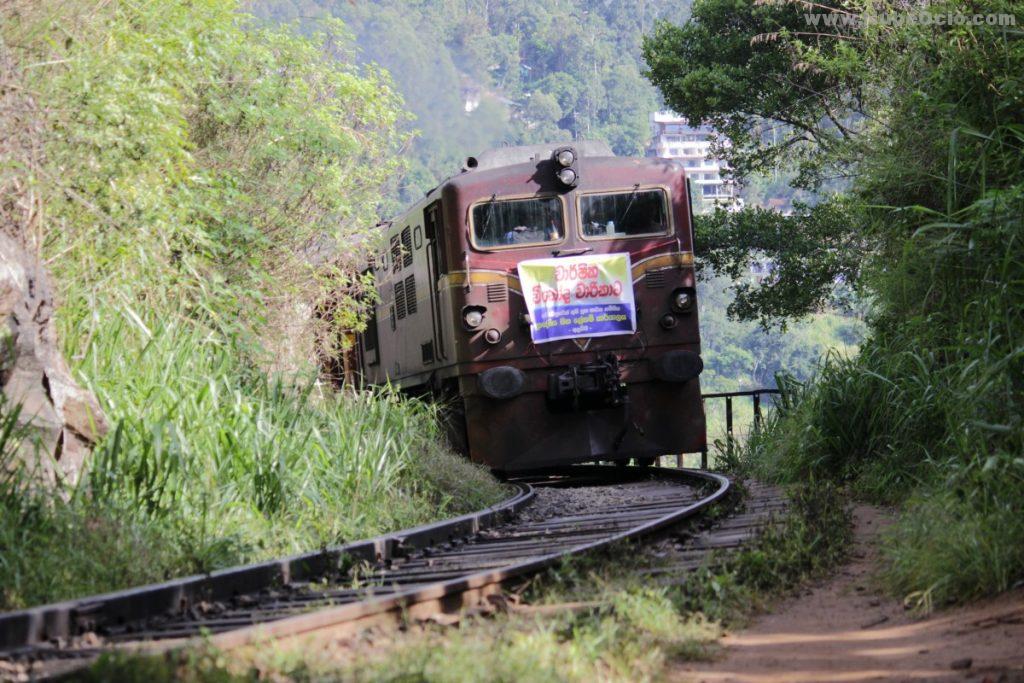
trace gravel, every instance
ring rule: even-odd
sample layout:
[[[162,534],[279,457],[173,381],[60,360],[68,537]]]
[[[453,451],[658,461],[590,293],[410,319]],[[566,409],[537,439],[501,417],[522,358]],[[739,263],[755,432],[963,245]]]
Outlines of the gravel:
[[[696,501],[701,497],[695,488],[683,484],[657,481],[640,481],[613,485],[570,487],[537,487],[534,501],[517,516],[516,522],[542,522],[550,519],[604,511],[610,512],[635,504],[637,500],[653,499],[657,494],[663,494],[667,489],[678,490],[680,501]]]

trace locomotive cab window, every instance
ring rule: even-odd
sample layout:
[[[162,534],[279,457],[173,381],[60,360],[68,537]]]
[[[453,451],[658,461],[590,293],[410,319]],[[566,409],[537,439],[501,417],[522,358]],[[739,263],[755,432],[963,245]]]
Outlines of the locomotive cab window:
[[[492,199],[476,204],[472,209],[472,217],[474,245],[480,248],[514,247],[559,242],[565,238],[564,219],[562,201],[557,197],[536,197],[524,199]]]
[[[612,193],[597,193],[581,195],[579,199],[580,212],[583,234],[585,239],[612,239],[651,235],[666,234],[669,229],[669,221],[666,193],[661,189],[636,189]]]

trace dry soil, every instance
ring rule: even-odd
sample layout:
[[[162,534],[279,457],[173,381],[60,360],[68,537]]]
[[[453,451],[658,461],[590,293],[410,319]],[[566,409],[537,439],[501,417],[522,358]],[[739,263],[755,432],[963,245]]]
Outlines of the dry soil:
[[[672,680],[689,681],[763,683],[821,681],[960,681],[1024,683],[1024,590],[1019,589],[990,600],[920,618],[904,609],[900,601],[877,594],[871,587],[871,577],[878,561],[876,543],[879,530],[890,522],[890,517],[878,509],[863,505],[855,510],[855,545],[850,562],[833,577],[781,603],[745,629],[724,636],[720,658],[710,663],[688,663],[673,671]]]

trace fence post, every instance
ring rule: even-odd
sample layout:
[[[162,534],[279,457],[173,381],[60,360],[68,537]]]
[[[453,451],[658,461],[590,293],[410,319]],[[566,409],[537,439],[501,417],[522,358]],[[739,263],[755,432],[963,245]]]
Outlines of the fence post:
[[[760,429],[762,420],[760,404],[760,393],[754,393],[753,396],[754,418],[754,428],[756,432]]]
[[[726,403],[727,441],[727,452],[731,459],[733,452],[733,423],[732,400],[732,396],[726,396]]]

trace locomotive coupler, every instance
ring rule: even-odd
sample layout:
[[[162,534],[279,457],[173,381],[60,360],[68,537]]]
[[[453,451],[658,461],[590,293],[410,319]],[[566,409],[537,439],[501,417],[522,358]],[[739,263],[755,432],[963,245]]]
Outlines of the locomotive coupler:
[[[548,389],[547,398],[549,406],[553,411],[561,412],[619,407],[628,401],[627,386],[622,380],[619,359],[612,353],[595,362],[578,365],[572,365],[560,372],[551,373],[548,377]]]

